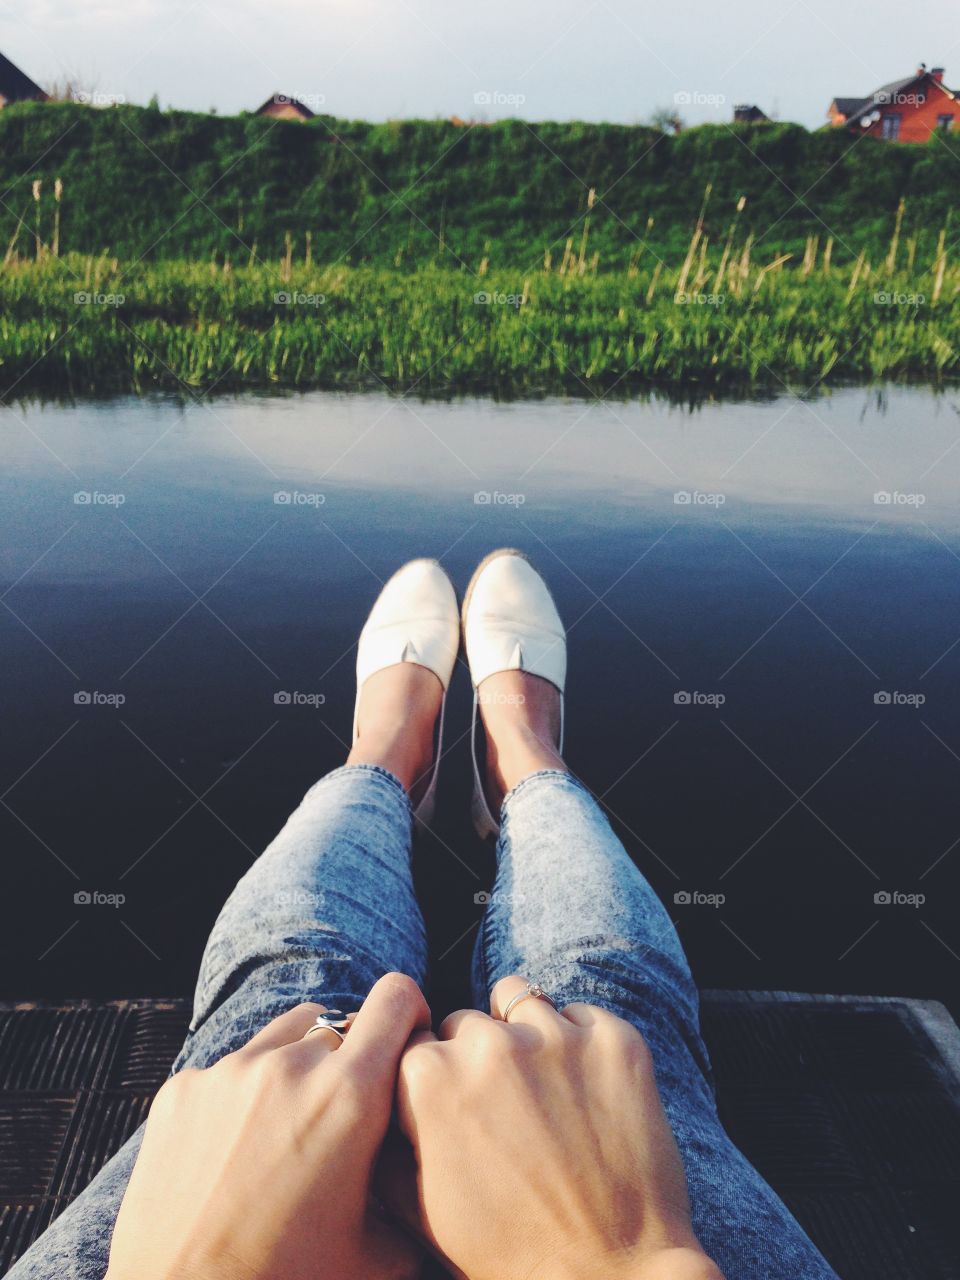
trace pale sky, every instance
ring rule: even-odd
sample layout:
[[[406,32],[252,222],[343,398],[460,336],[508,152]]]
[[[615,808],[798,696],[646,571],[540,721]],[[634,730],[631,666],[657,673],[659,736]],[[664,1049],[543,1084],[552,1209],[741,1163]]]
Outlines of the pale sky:
[[[817,127],[833,95],[866,95],[882,83],[909,75],[920,61],[946,66],[948,86],[960,85],[960,5],[957,0],[918,0],[905,9],[900,0],[679,0],[657,5],[630,0],[410,0],[21,0],[0,0],[0,50],[43,86],[70,77],[102,95],[143,104],[156,92],[162,105],[227,114],[256,107],[274,92],[303,96],[315,109],[350,118],[442,117],[611,120],[626,123],[644,122],[657,107],[677,107],[686,122],[727,121],[735,102],[757,102],[767,113]]]

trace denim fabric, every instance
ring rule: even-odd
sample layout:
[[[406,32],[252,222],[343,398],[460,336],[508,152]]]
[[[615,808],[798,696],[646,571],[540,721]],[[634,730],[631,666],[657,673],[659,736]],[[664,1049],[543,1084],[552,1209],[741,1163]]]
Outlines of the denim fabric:
[[[497,875],[475,951],[473,975],[475,1005],[489,1010],[489,990],[500,979],[516,972],[540,982],[561,1006],[578,1000],[604,1007],[638,1027],[653,1054],[660,1094],[683,1158],[696,1234],[727,1280],[837,1280],[834,1273],[781,1202],[725,1134],[717,1116],[708,1056],[699,1031],[698,995],[676,931],[662,903],[629,858],[592,796],[567,773],[547,771],[526,777],[505,800],[502,813]]]
[[[563,1003],[580,1000],[602,1005],[639,1027],[653,1052],[661,1095],[683,1155],[698,1236],[729,1280],[831,1280],[835,1276],[779,1200],[727,1138],[716,1116],[706,1052],[699,1035],[697,994],[678,939],[664,907],[628,858],[590,794],[567,774],[550,771],[527,777],[504,802],[498,873],[474,959],[475,1004],[487,1009],[491,984],[514,971],[536,978]],[[240,881],[213,928],[201,965],[190,1032],[173,1069],[207,1066],[241,1045],[276,1015],[306,999],[345,1009],[357,1008],[377,978],[390,970],[403,971],[425,985],[427,944],[410,872],[412,825],[409,802],[398,780],[382,769],[364,765],[340,768],[313,787],[269,848]],[[9,1272],[9,1280],[101,1280],[106,1270],[110,1235],[142,1137],[139,1131]]]

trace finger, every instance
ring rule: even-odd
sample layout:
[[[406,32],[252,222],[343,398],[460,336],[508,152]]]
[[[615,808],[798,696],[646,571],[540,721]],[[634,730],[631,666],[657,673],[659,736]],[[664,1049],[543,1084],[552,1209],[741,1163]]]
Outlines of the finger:
[[[583,1028],[589,1028],[598,1026],[605,1020],[615,1016],[600,1008],[586,1003],[579,1002],[566,1005],[562,1011],[562,1016],[569,1021]]]
[[[404,1056],[418,1046],[437,1042],[438,1037],[431,1029],[417,1030],[410,1037],[404,1050]]]
[[[386,1214],[419,1240],[434,1243],[427,1222],[422,1214],[417,1181],[418,1167],[413,1149],[403,1138],[390,1134],[380,1153],[374,1175],[373,1192]]]
[[[419,988],[411,978],[399,973],[389,973],[375,984],[352,1023],[347,1040],[342,1047],[344,1058],[351,1063],[362,1063],[372,1076],[389,1082],[392,1089],[402,1052],[414,1031],[429,1030],[431,1017],[429,1008]]]
[[[396,1223],[376,1205],[368,1208],[364,1225],[364,1275],[383,1277],[392,1280],[417,1280],[421,1276],[424,1251],[422,1245],[407,1232],[400,1223]]]
[[[559,1015],[553,1004],[541,996],[525,995],[529,982],[525,977],[511,976],[498,981],[491,992],[491,1013],[494,1018],[514,1024],[524,1024],[542,1027],[556,1025]],[[516,997],[522,997],[512,1004]]]
[[[456,1280],[467,1280],[465,1274],[451,1264],[441,1252],[422,1209],[417,1182],[417,1168],[415,1156],[409,1145],[400,1139],[388,1140],[382,1151],[375,1174],[374,1191],[379,1202],[380,1212],[388,1221],[414,1240],[440,1263],[444,1274]]]
[[[339,1050],[344,1041],[357,1016],[357,1011],[343,1014],[341,1020],[346,1020],[349,1026],[337,1029],[330,1027],[311,1030],[314,1023],[304,1031],[302,1038],[306,1045],[324,1055],[328,1052]]]
[[[319,1014],[328,1011],[324,1004],[311,1002],[299,1005],[276,1017],[248,1041],[238,1052],[246,1056],[273,1050],[295,1042],[303,1036]]]
[[[446,1041],[454,1038],[465,1026],[489,1024],[493,1021],[488,1015],[473,1009],[456,1011],[445,1018],[438,1029],[437,1038]]]
[[[413,1033],[400,1060],[396,1088],[396,1118],[401,1132],[410,1143],[415,1143],[417,1135],[417,1118],[412,1097],[414,1091],[420,1093],[422,1086],[422,1066],[430,1062],[429,1053],[439,1045],[438,1037],[431,1030],[421,1030]]]

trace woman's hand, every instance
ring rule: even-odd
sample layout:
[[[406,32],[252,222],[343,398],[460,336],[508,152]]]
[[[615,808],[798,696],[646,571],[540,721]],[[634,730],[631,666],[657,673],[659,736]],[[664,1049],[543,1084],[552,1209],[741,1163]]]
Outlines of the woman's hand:
[[[430,1025],[429,1011],[417,986],[402,974],[389,974],[375,985],[339,1047],[330,1031],[301,1038],[324,1007],[306,1003],[274,1020],[245,1046],[207,1070],[184,1070],[163,1085],[149,1114],[143,1145],[119,1214],[110,1253],[108,1280],[311,1280],[334,1273],[341,1280],[398,1280],[419,1274],[420,1252],[407,1237],[387,1227],[369,1208],[371,1177],[390,1121],[399,1059],[412,1032]]]
[[[510,998],[525,988],[521,978],[499,982],[492,995],[493,1018],[470,1010],[450,1015],[436,1037],[425,1031],[415,1036],[401,1061],[398,1100],[401,1123],[416,1158],[416,1194],[408,1198],[393,1169],[387,1179],[393,1209],[460,1273],[472,1280],[627,1280],[723,1280],[693,1235],[682,1163],[658,1095],[650,1053],[638,1031],[614,1015],[585,1004],[569,1005],[560,1015],[546,1001],[530,998],[515,1005],[508,1024],[498,1019]]]

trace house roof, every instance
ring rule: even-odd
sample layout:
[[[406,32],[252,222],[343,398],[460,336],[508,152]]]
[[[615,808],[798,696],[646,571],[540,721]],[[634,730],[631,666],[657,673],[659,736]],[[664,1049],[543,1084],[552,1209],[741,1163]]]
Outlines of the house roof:
[[[843,115],[848,118],[857,112],[860,107],[866,102],[861,96],[837,96],[833,101],[833,105],[838,113]]]
[[[735,120],[743,122],[752,122],[767,121],[770,119],[758,105],[742,103],[744,104],[735,104],[734,109]]]
[[[925,83],[940,91],[949,99],[955,100],[956,94],[938,80],[929,72],[923,72],[882,86],[866,99],[862,100],[852,113],[847,114],[847,124],[859,123],[862,118],[875,108],[894,102],[898,94],[905,93],[914,86]]]
[[[301,100],[295,96],[274,93],[253,113],[258,115],[275,106],[290,106],[306,118],[313,118],[315,113]]]
[[[46,99],[48,95],[32,80],[0,52],[0,95],[9,102],[31,99]]]

